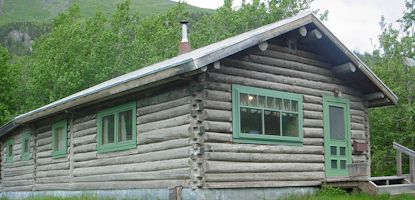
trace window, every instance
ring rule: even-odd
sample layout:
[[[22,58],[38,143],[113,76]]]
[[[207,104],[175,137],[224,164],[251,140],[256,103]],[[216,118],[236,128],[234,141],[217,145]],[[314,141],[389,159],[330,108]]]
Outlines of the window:
[[[7,147],[6,152],[6,162],[9,163],[13,162],[14,153],[13,150],[13,143],[14,143],[13,139],[9,139],[7,142],[6,149]]]
[[[302,140],[303,136],[302,129],[302,95],[277,91],[237,85],[233,85],[232,88],[233,124],[233,137],[235,142],[249,143],[272,144],[302,145]]]
[[[30,133],[26,132],[28,133],[23,133],[21,140],[21,160],[29,160],[30,156]]]
[[[67,153],[67,120],[63,120],[58,122],[57,122],[52,125],[52,157],[54,158],[58,158],[65,157]]]
[[[136,147],[136,102],[132,102],[130,103],[104,110],[98,113],[98,144],[97,146],[98,152],[106,152],[124,150],[134,148]]]

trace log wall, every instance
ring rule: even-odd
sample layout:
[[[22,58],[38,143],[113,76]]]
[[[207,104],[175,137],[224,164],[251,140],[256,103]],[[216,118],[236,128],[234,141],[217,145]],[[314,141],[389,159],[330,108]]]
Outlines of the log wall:
[[[257,49],[249,49],[228,58],[221,60],[219,69],[208,68],[204,104],[205,119],[204,123],[206,131],[205,138],[206,158],[205,177],[205,187],[212,188],[257,187],[303,186],[319,185],[325,177],[324,170],[323,117],[323,95],[332,95],[335,88],[340,89],[343,93],[343,98],[350,98],[352,139],[368,143],[367,108],[360,92],[350,87],[343,81],[335,77],[329,69],[330,65],[318,56],[311,53],[289,53],[287,48],[271,44],[269,49],[263,52]],[[232,84],[242,85],[303,94],[303,123],[304,139],[302,147],[277,145],[240,144],[232,142],[232,113],[231,98]],[[368,155],[352,155],[353,162],[360,161],[368,161]]]
[[[34,179],[34,160],[33,154],[31,154],[29,160],[21,161],[21,138],[23,134],[29,130],[27,128],[23,128],[12,132],[8,137],[4,138],[2,143],[1,158],[1,175],[2,191],[31,191],[33,187]],[[13,146],[13,161],[6,164],[6,156],[7,142],[11,137],[14,143]],[[30,142],[31,152],[33,152],[34,142],[33,135],[31,135]]]

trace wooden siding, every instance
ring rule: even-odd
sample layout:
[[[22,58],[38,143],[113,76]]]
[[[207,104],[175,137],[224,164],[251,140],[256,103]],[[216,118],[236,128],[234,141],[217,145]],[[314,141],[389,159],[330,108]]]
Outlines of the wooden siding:
[[[30,149],[31,153],[29,159],[22,161],[21,158],[21,138],[29,129],[21,129],[15,131],[8,137],[3,141],[2,146],[1,156],[2,160],[1,168],[1,177],[2,187],[3,191],[31,191],[33,186],[34,180],[34,161],[33,157],[34,143],[33,137],[31,135],[30,142]],[[13,161],[6,163],[6,158],[7,140],[13,138]]]
[[[205,186],[209,188],[258,187],[302,186],[319,185],[324,178],[323,114],[322,95],[332,95],[335,88],[341,89],[344,98],[350,99],[352,139],[368,143],[367,109],[362,99],[362,93],[350,87],[343,81],[335,77],[329,69],[329,65],[320,56],[307,52],[300,51],[296,54],[290,53],[287,48],[270,44],[270,48],[263,52],[253,48],[242,52],[238,54],[220,61],[220,69],[209,68],[207,75],[205,106],[206,119],[204,123],[206,128],[205,144],[206,152]],[[232,142],[231,84],[236,84],[288,92],[303,94],[303,121],[304,141],[302,147],[277,145],[239,144]],[[368,157],[364,155],[352,155],[352,161],[368,161]]]

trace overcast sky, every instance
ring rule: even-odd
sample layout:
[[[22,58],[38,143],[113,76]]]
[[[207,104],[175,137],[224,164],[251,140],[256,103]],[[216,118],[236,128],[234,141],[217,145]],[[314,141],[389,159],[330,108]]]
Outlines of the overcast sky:
[[[401,17],[404,11],[404,0],[315,0],[311,5],[312,9],[329,10],[328,21],[323,22],[348,48],[362,52],[367,51],[371,52],[373,49],[373,45],[378,45],[377,37],[380,33],[379,21],[382,15],[384,15],[387,22],[394,22]],[[215,9],[219,7],[223,4],[223,0],[185,0],[190,4],[200,7]],[[239,5],[242,0],[234,0],[235,6]]]

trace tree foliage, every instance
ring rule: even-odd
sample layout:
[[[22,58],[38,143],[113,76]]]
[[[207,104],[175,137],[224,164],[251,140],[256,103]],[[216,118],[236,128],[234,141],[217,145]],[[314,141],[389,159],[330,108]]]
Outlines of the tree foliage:
[[[414,29],[415,11],[414,4],[415,0],[406,1],[406,10],[403,17],[399,20],[400,28],[394,28],[391,24],[387,24],[383,17],[380,23],[382,31],[379,37],[380,47],[374,51],[372,55],[366,55],[364,59],[373,69],[378,76],[386,83],[399,98],[399,102],[396,106],[392,106],[373,109],[370,112],[372,155],[372,172],[376,175],[388,175],[395,174],[395,154],[392,150],[392,142],[395,141],[410,148],[415,149],[415,108],[414,104],[415,88],[415,67],[408,67],[403,64],[404,57],[415,58],[415,35]],[[406,169],[408,162],[404,162]]]

